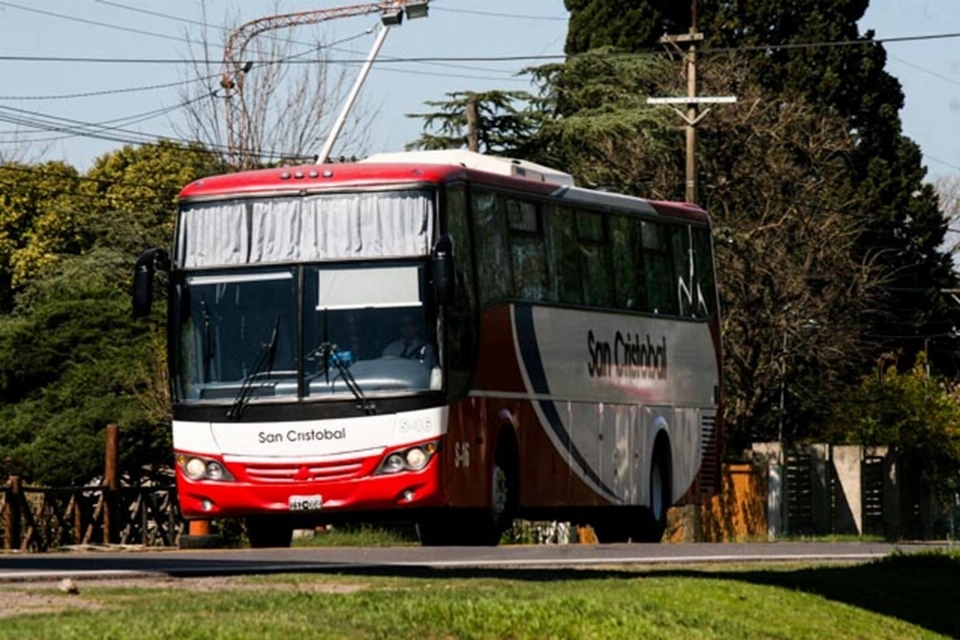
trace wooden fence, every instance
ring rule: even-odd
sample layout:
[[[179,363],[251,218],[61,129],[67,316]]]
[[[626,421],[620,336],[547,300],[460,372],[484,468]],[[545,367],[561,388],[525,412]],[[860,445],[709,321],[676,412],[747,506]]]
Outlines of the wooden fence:
[[[151,546],[175,546],[184,525],[180,512],[172,479],[170,484],[142,486],[121,486],[118,469],[118,430],[116,425],[109,425],[106,430],[104,479],[101,485],[53,488],[24,486],[19,476],[13,475],[0,490],[0,534],[4,550],[33,551],[48,551],[71,545],[106,544],[135,544]]]
[[[3,549],[36,552],[49,551],[71,545],[106,544],[136,544],[150,546],[174,546],[183,526],[177,503],[175,486],[139,486],[111,488],[106,486],[47,488],[23,486],[19,477],[13,475],[0,492],[0,529],[2,533]]]

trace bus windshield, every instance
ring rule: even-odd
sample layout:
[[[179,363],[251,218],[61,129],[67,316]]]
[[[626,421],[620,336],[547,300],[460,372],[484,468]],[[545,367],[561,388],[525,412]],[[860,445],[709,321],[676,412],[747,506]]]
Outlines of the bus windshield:
[[[374,263],[370,266],[318,264],[269,269],[249,268],[186,274],[177,290],[179,312],[179,365],[177,391],[181,402],[215,401],[236,403],[241,410],[243,402],[308,398],[355,398],[352,380],[363,395],[380,395],[440,389],[441,377],[437,355],[436,314],[426,303],[426,265],[420,261],[413,263]]]

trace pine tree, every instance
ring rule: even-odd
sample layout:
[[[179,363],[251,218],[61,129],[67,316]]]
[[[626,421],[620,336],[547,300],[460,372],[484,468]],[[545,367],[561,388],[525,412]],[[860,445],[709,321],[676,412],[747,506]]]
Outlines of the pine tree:
[[[919,336],[945,333],[954,322],[938,290],[955,284],[949,256],[940,248],[947,228],[933,189],[923,183],[926,173],[917,144],[902,134],[899,112],[905,101],[899,82],[885,71],[886,53],[882,45],[872,43],[873,32],[860,33],[857,24],[868,6],[868,0],[750,0],[739,2],[700,0],[697,27],[705,33],[704,49],[756,47],[752,71],[771,100],[778,95],[797,95],[845,118],[855,144],[846,170],[861,210],[863,229],[858,249],[862,260],[878,262],[887,268],[889,283],[883,313],[873,316],[865,337],[876,342],[879,349],[901,347],[913,352],[924,345]],[[573,56],[604,45],[629,52],[661,51],[659,39],[664,32],[683,33],[691,27],[691,3],[672,0],[566,0],[571,17],[565,52]],[[784,44],[844,42],[862,40],[864,45],[776,49],[764,48]]]

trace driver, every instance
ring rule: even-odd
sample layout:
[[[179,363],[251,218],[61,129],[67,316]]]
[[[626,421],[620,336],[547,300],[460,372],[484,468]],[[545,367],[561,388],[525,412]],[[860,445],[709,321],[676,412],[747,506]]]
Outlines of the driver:
[[[420,324],[413,313],[405,313],[400,317],[399,331],[400,337],[387,345],[383,350],[382,356],[415,359],[432,368],[436,363],[436,357],[433,347],[420,336]]]

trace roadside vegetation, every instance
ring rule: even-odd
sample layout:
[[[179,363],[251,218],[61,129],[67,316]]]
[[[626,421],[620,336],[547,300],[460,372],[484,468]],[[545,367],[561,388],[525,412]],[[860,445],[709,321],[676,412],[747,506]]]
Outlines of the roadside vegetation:
[[[960,635],[960,614],[955,605],[955,589],[960,580],[960,554],[927,554],[916,556],[895,556],[862,566],[722,566],[644,570],[401,570],[333,575],[292,575],[245,578],[211,578],[128,585],[107,582],[88,587],[80,581],[80,594],[70,601],[54,590],[14,586],[6,589],[0,638],[222,638],[617,638],[930,638]],[[17,599],[42,604],[41,594],[48,595],[53,605],[16,608]]]

